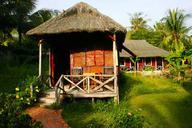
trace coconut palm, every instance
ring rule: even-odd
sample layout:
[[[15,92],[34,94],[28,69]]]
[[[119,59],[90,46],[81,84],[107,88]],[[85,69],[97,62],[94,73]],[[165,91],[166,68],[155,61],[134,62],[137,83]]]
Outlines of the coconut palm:
[[[184,50],[184,41],[186,37],[187,39],[187,34],[191,29],[191,27],[189,27],[185,26],[185,23],[186,19],[191,15],[185,14],[182,10],[174,9],[173,10],[169,10],[168,14],[164,19],[163,17],[163,21],[165,24],[165,29],[164,33],[166,37],[163,39],[163,43],[167,46],[170,51],[180,51]]]
[[[46,9],[41,9],[37,11],[32,14],[28,17],[28,23],[31,28],[35,27],[52,18],[60,14],[60,11],[56,10]]]
[[[140,30],[141,29],[147,28],[147,19],[146,21],[142,15],[144,14],[140,12],[139,13],[135,13],[131,16],[130,20],[131,24],[131,28],[130,26],[131,30],[136,31]]]

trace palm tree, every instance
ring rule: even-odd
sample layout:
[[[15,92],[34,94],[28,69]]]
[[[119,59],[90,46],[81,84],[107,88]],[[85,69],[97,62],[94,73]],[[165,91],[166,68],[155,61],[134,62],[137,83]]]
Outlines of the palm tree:
[[[191,15],[185,14],[184,14],[182,10],[174,9],[173,10],[169,10],[168,14],[164,19],[163,17],[163,21],[165,24],[164,34],[166,35],[166,38],[164,38],[163,43],[168,46],[169,50],[172,51],[180,51],[184,50],[184,44],[183,39],[184,41],[186,37],[187,39],[187,34],[191,29],[191,27],[189,27],[185,26],[185,20]]]
[[[147,28],[147,19],[146,21],[142,15],[144,14],[140,12],[139,13],[135,13],[131,16],[130,20],[131,24],[131,28],[130,26],[131,30],[136,31],[140,30],[141,29]]]
[[[46,9],[41,9],[37,11],[32,14],[28,17],[28,26],[31,28],[35,27],[41,24],[54,17],[60,14],[60,11],[56,10]]]

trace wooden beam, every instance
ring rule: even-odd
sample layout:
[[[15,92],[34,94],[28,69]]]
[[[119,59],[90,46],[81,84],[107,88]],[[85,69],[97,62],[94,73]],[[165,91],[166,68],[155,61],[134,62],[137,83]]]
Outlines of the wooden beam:
[[[87,94],[83,93],[77,93],[79,92],[75,93],[67,93],[67,97],[70,97],[72,94],[73,97],[86,98],[99,98],[114,97],[118,95],[115,93],[107,92],[97,93],[99,92],[95,93],[85,93]]]
[[[100,85],[104,83],[92,77],[90,77],[90,79],[100,84]],[[105,84],[104,87],[109,90],[113,92],[114,92],[114,89],[109,86]],[[114,86],[114,85],[113,84],[113,86]]]
[[[112,77],[110,78],[98,86],[93,89],[95,91],[99,89],[111,81],[115,80],[114,79],[114,77]]]
[[[73,85],[78,88],[83,92],[85,93],[87,92],[78,86],[78,85],[83,82],[83,81],[87,79],[87,77],[84,78],[76,84],[72,81],[66,77],[64,76],[63,78],[69,82]],[[72,90],[71,88],[70,90]]]

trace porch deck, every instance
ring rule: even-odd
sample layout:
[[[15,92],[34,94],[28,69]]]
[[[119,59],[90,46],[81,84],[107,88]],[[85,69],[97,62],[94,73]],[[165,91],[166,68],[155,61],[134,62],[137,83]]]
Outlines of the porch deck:
[[[56,95],[56,99],[59,103],[61,96],[71,97],[78,98],[102,98],[111,97],[118,98],[118,91],[117,80],[117,76],[113,75],[99,75],[87,74],[85,75],[61,75],[55,86]]]

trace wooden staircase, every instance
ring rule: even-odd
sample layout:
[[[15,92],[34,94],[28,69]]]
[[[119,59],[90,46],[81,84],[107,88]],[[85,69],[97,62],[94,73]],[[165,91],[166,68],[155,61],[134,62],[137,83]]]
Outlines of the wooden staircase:
[[[51,89],[45,92],[45,96],[44,96],[39,99],[39,106],[42,107],[48,106],[56,102],[55,93],[55,89]]]

